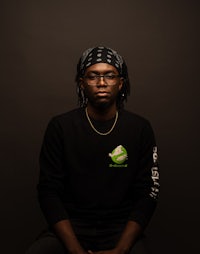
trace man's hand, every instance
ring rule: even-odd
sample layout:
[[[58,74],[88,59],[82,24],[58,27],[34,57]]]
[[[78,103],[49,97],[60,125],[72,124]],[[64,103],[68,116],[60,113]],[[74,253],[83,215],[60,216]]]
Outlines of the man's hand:
[[[115,248],[116,249],[106,250],[105,250],[94,252],[90,250],[88,250],[88,254],[123,254],[121,253],[120,252],[119,250]]]
[[[123,232],[122,233],[121,237],[115,248],[110,250],[106,250],[95,252],[88,250],[88,254],[125,254],[129,253],[131,249],[140,235],[142,231],[142,230],[141,226],[137,223],[133,221],[129,221],[126,226]]]

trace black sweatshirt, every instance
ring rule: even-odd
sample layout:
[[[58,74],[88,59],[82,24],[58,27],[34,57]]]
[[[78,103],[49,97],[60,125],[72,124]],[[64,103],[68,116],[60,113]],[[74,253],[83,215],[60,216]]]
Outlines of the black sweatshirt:
[[[86,117],[84,109],[80,108],[55,117],[49,123],[44,138],[40,156],[40,175],[38,187],[39,200],[41,208],[49,224],[52,225],[61,220],[73,218],[89,221],[101,221],[102,223],[122,219],[126,221],[131,220],[138,222],[144,228],[149,221],[155,209],[156,205],[159,188],[159,177],[157,161],[157,149],[153,132],[150,123],[145,119],[137,115],[124,110],[120,111],[116,125],[112,132],[108,135],[103,136],[96,133],[91,127]],[[115,119],[104,122],[96,121],[92,120],[97,130],[104,132],[110,129]]]

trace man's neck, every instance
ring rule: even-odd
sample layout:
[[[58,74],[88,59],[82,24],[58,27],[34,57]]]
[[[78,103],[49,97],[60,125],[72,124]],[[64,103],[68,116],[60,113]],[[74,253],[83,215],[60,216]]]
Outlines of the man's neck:
[[[88,115],[92,118],[96,120],[103,121],[105,121],[113,118],[114,117],[115,117],[117,109],[115,104],[108,106],[110,107],[102,108],[98,107],[94,107],[90,104],[88,103],[87,107]]]

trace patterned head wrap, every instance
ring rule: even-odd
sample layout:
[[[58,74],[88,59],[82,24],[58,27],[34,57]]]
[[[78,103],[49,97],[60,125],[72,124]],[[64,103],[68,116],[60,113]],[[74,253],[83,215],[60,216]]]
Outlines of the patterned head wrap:
[[[111,65],[115,67],[118,71],[120,75],[123,75],[123,69],[122,67],[124,62],[123,59],[117,52],[110,48],[104,47],[93,47],[95,48],[90,48],[84,51],[82,57],[81,57],[79,66],[80,70],[79,70],[82,75],[84,75],[85,71],[89,66],[99,63],[106,63]]]

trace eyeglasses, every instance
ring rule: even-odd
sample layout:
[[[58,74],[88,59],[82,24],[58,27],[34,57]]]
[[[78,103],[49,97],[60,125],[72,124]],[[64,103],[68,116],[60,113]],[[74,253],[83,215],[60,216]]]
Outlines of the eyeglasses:
[[[118,77],[119,79],[120,75],[112,74],[106,74],[104,75],[92,75],[84,76],[84,77],[86,80],[89,86],[90,85],[97,85],[100,81],[101,78],[103,78],[103,79],[107,85],[115,85],[117,80]]]

